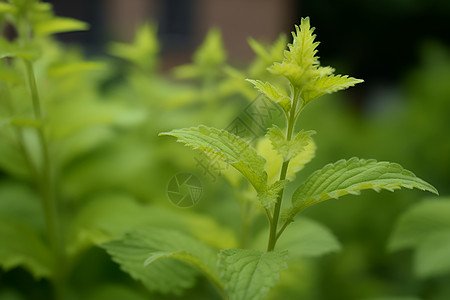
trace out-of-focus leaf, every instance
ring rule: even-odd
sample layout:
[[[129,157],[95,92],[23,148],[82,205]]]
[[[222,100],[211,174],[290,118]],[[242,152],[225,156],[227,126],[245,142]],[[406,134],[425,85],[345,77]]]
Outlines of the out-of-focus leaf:
[[[45,233],[45,223],[40,199],[37,191],[22,183],[8,180],[3,180],[0,184],[0,219],[4,217],[7,218],[12,218],[17,221],[25,224],[29,227],[34,229],[40,234]]]
[[[58,33],[74,31],[83,31],[89,29],[89,25],[85,22],[78,20],[70,18],[56,17],[51,18],[43,20],[34,24],[34,33],[37,35],[48,35]]]
[[[39,128],[42,124],[40,123],[42,122],[35,119],[21,118],[13,118],[11,121],[11,125],[13,125],[19,127],[24,127]]]
[[[27,178],[30,174],[28,166],[25,160],[21,154],[20,149],[15,145],[15,141],[5,134],[0,139],[0,153],[3,155],[0,155],[0,168],[11,175],[16,176],[23,178]]]
[[[0,264],[6,271],[19,266],[23,267],[33,274],[35,278],[48,277],[51,275],[52,261],[51,251],[36,231],[28,225],[20,222],[14,219],[3,216],[0,220]]]
[[[197,272],[185,263],[190,264],[198,268],[214,282],[220,285],[216,263],[216,254],[214,250],[189,236],[180,232],[166,229],[160,229],[148,227],[134,231],[125,235],[122,239],[102,245],[112,257],[114,261],[120,264],[121,268],[128,273],[134,278],[141,281],[148,289],[166,293],[180,294],[185,289],[193,285]]]
[[[288,255],[289,259],[298,260],[304,257],[315,257],[330,253],[339,251],[341,247],[340,243],[329,229],[322,225],[312,220],[305,218],[297,218],[293,223],[289,225],[277,241],[276,248],[288,250]],[[267,246],[267,239],[269,235],[269,229],[262,231],[255,240],[255,246],[261,249],[265,249]]]
[[[395,297],[381,297],[365,299],[363,300],[421,300],[420,298],[414,297],[403,297],[401,296],[397,297],[393,296]]]
[[[145,295],[138,292],[133,288],[116,284],[107,285],[96,288],[96,289],[88,294],[88,296],[84,296],[83,299],[90,300],[125,300],[123,299],[130,300],[147,300],[156,299],[156,298]]]
[[[2,38],[0,38],[0,60],[7,57],[18,58],[22,58],[28,60],[34,60],[40,56],[41,51],[35,44],[31,44],[24,46],[19,45],[17,42],[9,42]]]
[[[157,62],[157,55],[160,47],[157,36],[157,28],[155,25],[145,24],[137,29],[133,44],[115,43],[110,44],[109,51],[112,55],[126,60],[142,68],[147,71],[152,71],[156,68]]]
[[[62,76],[69,75],[73,73],[78,72],[97,70],[101,70],[106,68],[106,65],[104,63],[91,61],[83,61],[79,62],[71,62],[54,65],[50,66],[48,70],[48,77],[57,77]]]
[[[441,275],[450,273],[450,227],[445,231],[436,231],[425,238],[416,248],[414,270],[417,275],[422,278],[435,277]]]
[[[442,231],[447,232],[450,228],[450,198],[444,198],[437,200],[430,200],[421,202],[415,205],[405,212],[398,220],[394,230],[390,238],[388,246],[391,251],[395,251],[419,246],[421,243],[434,234]]]
[[[221,251],[219,255],[219,262],[220,276],[225,285],[225,290],[228,295],[230,300],[260,300],[265,298],[271,288],[278,282],[280,277],[279,272],[287,268],[286,259],[287,255],[286,251],[281,252],[277,251],[265,252],[260,252],[255,250],[241,249],[227,249]]]
[[[119,194],[108,194],[94,198],[87,202],[76,216],[72,223],[68,232],[68,239],[71,243],[67,246],[70,254],[78,253],[83,248],[93,245],[98,245],[122,237],[125,233],[137,228],[144,226],[152,226],[182,231],[187,233],[210,245],[220,248],[237,245],[236,239],[231,230],[219,226],[214,220],[209,217],[183,211],[183,213],[178,213],[153,205],[145,205],[137,203],[134,199],[128,196]],[[222,239],[217,239],[218,235]]]
[[[0,3],[0,14],[13,13],[15,13],[16,12],[16,8],[12,5],[7,3],[1,2]]]

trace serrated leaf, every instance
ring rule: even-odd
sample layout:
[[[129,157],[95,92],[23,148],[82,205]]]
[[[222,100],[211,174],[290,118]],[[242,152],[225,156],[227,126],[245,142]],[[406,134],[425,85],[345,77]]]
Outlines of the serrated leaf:
[[[262,81],[258,80],[245,79],[248,81],[253,84],[256,89],[270,100],[280,105],[286,113],[290,110],[291,102],[290,98],[284,93],[282,92],[271,84],[267,82],[263,83]]]
[[[432,233],[423,240],[418,246],[416,250],[414,268],[415,273],[421,278],[425,278],[434,277],[450,273],[450,227],[445,231],[437,231]]]
[[[215,284],[220,284],[218,277],[218,271],[216,265],[216,252],[207,246],[189,236],[178,231],[148,227],[144,227],[136,230],[125,235],[122,239],[101,245],[111,255],[113,260],[119,264],[124,271],[128,273],[134,278],[142,282],[149,290],[156,291],[163,293],[170,293],[179,294],[185,289],[193,285],[198,272],[189,265],[192,265],[198,268],[212,280]]]
[[[341,246],[339,242],[332,232],[325,226],[313,220],[304,217],[298,218],[293,223],[288,226],[278,240],[276,245],[276,249],[284,249],[288,250],[288,255],[289,259],[299,260],[304,257],[316,257],[341,250]],[[267,245],[267,238],[269,235],[269,229],[262,231],[257,237],[254,244],[259,249],[264,249]]]
[[[258,198],[262,205],[266,208],[270,210],[272,210],[275,204],[277,199],[280,192],[285,186],[287,182],[288,181],[284,180],[282,181],[277,181],[263,191],[258,193]]]
[[[274,63],[269,70],[275,74],[282,75],[288,79],[293,86],[301,86],[309,81],[315,68],[319,64],[318,57],[316,57],[318,42],[314,42],[315,36],[313,33],[315,28],[311,28],[309,18],[302,18],[300,26],[295,25],[296,33],[292,32],[293,40],[292,44],[288,44],[289,50],[284,51],[284,57],[282,63]]]
[[[203,126],[195,127],[180,129],[176,129],[169,132],[160,133],[160,135],[170,135],[178,138],[177,142],[181,142],[194,149],[198,149],[206,152],[213,153],[218,155],[245,176],[258,192],[266,190],[267,175],[264,170],[265,160],[243,139],[225,130],[220,130],[215,128]]]
[[[402,187],[411,189],[416,188],[438,194],[437,190],[433,186],[421,179],[417,177],[411,172],[404,169],[398,164],[387,162],[378,162],[375,160],[368,160],[356,158],[346,160],[341,160],[335,163],[329,164],[320,170],[316,171],[294,192],[292,199],[293,205],[286,214],[288,219],[292,219],[296,214],[310,206],[332,198],[336,199],[347,194],[360,194],[360,190],[371,189],[378,191],[382,189],[393,191]]]
[[[35,278],[50,277],[52,270],[52,258],[50,249],[44,242],[39,235],[33,228],[26,224],[18,221],[10,217],[2,216],[0,219],[0,264],[3,269],[8,270],[20,266],[26,269],[33,274]]]
[[[363,82],[363,80],[350,77],[346,75],[330,75],[321,77],[320,77],[310,83],[303,89],[302,93],[302,97],[305,102],[305,104],[323,95],[333,93],[337,91],[346,89],[355,85]]]
[[[282,251],[262,252],[254,250],[242,249],[226,249],[219,252],[219,266],[221,278],[225,285],[225,290],[229,297],[229,300],[257,300],[264,299],[270,290],[279,280],[279,272],[287,268],[286,260],[287,256],[287,251]]]
[[[50,19],[46,19],[34,24],[34,33],[37,35],[48,35],[58,33],[76,31],[83,31],[89,29],[89,25],[85,22],[78,20],[70,18],[60,17],[54,17]]]
[[[437,232],[450,230],[450,198],[445,198],[441,200],[430,200],[421,202],[413,206],[400,216],[390,237],[388,245],[389,250],[396,251],[404,249],[417,247],[426,239],[431,235]]]
[[[302,105],[306,105],[310,101],[323,95],[345,89],[363,81],[362,80],[340,75],[333,75],[334,69],[330,67],[321,67],[318,57],[316,55],[319,42],[315,42],[314,28],[311,28],[309,18],[302,18],[300,26],[295,26],[296,32],[292,32],[293,39],[293,43],[288,45],[289,50],[285,51],[282,63],[274,63],[269,69],[272,73],[286,77],[297,92],[296,96],[303,101]]]
[[[292,159],[303,151],[309,144],[313,143],[311,136],[316,132],[314,131],[301,131],[297,133],[295,137],[289,141],[287,141],[285,135],[278,126],[274,126],[268,130],[267,134],[275,150],[283,157],[283,161],[287,161]]]

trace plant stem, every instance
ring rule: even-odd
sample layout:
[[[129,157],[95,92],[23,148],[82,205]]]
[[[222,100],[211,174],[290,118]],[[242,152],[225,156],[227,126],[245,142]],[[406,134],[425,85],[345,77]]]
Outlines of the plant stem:
[[[283,196],[284,192],[284,187],[278,195],[274,210],[272,219],[270,223],[269,241],[268,242],[267,251],[273,251],[275,247],[279,234],[277,234],[277,230],[282,201]],[[298,101],[297,95],[301,94],[293,90],[293,99],[291,109],[289,113],[289,117],[287,119],[287,127],[286,140],[289,141],[291,140],[297,115],[296,114],[297,105]],[[288,160],[283,162],[281,169],[280,177],[280,181],[286,180],[287,171],[289,166],[290,160]]]
[[[54,190],[54,186],[50,156],[48,145],[42,125],[43,115],[32,64],[29,60],[25,60],[26,73],[32,101],[34,115],[37,120],[41,121],[41,125],[36,130],[37,135],[41,149],[41,154],[42,160],[40,173],[37,174],[37,182],[41,195],[42,205],[45,217],[48,239],[55,259],[53,269],[53,279],[56,299],[64,299],[64,259],[63,248],[59,232],[59,224],[56,200]]]

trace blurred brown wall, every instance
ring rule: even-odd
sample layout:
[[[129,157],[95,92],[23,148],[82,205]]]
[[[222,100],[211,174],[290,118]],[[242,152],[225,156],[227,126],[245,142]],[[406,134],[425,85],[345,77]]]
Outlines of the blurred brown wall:
[[[185,24],[192,27],[192,32],[183,45],[167,45],[162,54],[163,64],[168,67],[189,61],[193,51],[200,44],[209,28],[218,27],[222,31],[225,44],[230,60],[236,62],[244,62],[249,60],[253,54],[247,43],[247,38],[250,37],[271,42],[282,32],[289,32],[296,21],[294,8],[295,0],[198,0],[190,1],[193,6],[187,13],[192,14],[191,24]],[[110,40],[123,41],[128,42],[132,40],[136,26],[148,20],[152,20],[158,23],[170,22],[173,20],[164,20],[160,18],[171,18],[164,9],[165,0],[104,0],[106,27],[109,31]],[[164,10],[164,14],[160,13]]]

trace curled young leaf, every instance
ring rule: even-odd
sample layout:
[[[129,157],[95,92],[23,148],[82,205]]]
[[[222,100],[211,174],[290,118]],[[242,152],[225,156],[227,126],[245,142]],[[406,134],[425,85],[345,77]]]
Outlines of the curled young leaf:
[[[269,129],[267,134],[272,144],[274,149],[283,157],[283,161],[287,161],[292,159],[302,152],[307,146],[313,142],[311,135],[315,134],[315,131],[301,131],[292,139],[290,141],[286,140],[285,134],[281,130],[278,126],[274,126]]]
[[[363,80],[341,75],[333,75],[334,69],[330,67],[321,67],[316,49],[319,43],[314,41],[316,36],[314,33],[314,28],[311,27],[309,18],[302,18],[300,26],[295,26],[296,32],[292,33],[293,39],[293,43],[288,45],[289,50],[285,51],[282,63],[274,63],[269,69],[272,73],[286,77],[289,81],[294,89],[298,91],[299,95],[297,95],[305,105],[312,100],[325,94],[334,92],[345,89],[363,81]]]

